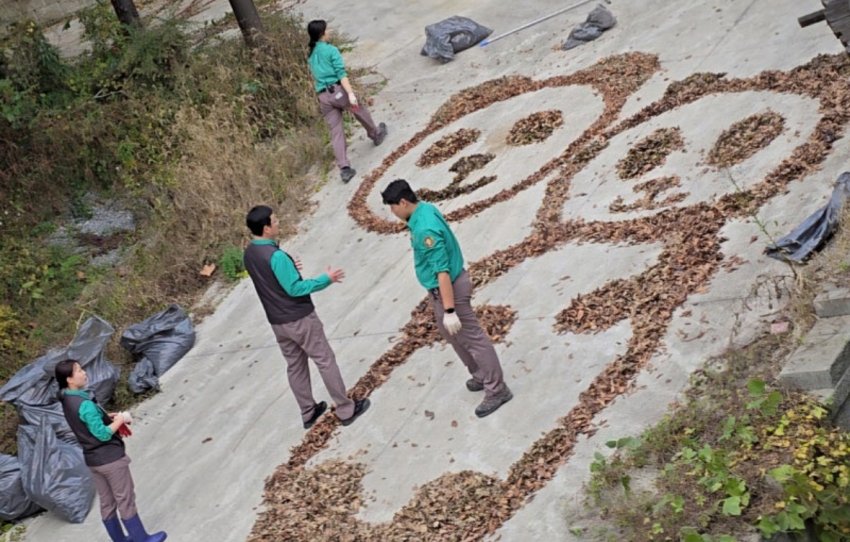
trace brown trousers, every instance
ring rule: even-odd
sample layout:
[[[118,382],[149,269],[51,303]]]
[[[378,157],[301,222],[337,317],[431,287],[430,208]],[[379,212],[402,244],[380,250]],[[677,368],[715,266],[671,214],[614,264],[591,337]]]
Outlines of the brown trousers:
[[[137,510],[135,500],[134,483],[129,469],[130,459],[126,454],[124,457],[106,465],[89,467],[99,497],[102,520],[108,520],[115,516],[116,512],[120,513],[121,519],[128,519],[137,515]]]
[[[309,315],[294,322],[279,324],[272,324],[272,328],[282,353],[287,362],[287,374],[290,387],[300,408],[302,420],[306,422],[312,417],[316,403],[313,397],[308,362],[308,357],[314,361],[326,388],[336,406],[336,415],[343,420],[354,415],[354,401],[347,396],[345,385],[343,381],[333,352],[324,333],[323,326],[315,311]]]
[[[346,92],[341,85],[335,85],[331,91],[318,93],[320,110],[330,130],[331,136],[331,143],[338,168],[351,167],[348,159],[343,122],[343,111],[349,111],[366,130],[369,138],[374,140],[379,131],[365,105],[359,104],[357,108],[352,108]]]
[[[444,311],[438,289],[431,290],[431,299],[437,326],[441,335],[454,349],[474,379],[484,384],[486,398],[502,391],[505,387],[501,365],[491,340],[483,330],[471,305],[473,287],[467,271],[463,270],[453,283],[455,310],[462,324],[461,330],[454,336],[449,335],[442,324]]]

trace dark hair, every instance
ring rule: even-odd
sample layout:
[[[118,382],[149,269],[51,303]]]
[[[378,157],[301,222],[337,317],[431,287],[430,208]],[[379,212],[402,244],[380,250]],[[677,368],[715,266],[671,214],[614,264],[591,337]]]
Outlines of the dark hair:
[[[67,379],[73,375],[73,366],[78,361],[71,359],[66,359],[57,363],[55,367],[54,373],[60,389],[66,389],[68,385]]]
[[[310,38],[309,45],[309,52],[312,53],[317,43],[325,33],[327,26],[326,20],[311,20],[306,27]]]
[[[263,235],[264,226],[271,226],[271,218],[273,211],[271,208],[265,205],[259,205],[252,208],[248,213],[246,219],[246,224],[249,229],[254,235],[259,236]]]
[[[396,179],[389,184],[381,194],[384,204],[398,204],[403,199],[411,203],[417,203],[418,199],[415,193],[406,180],[400,179]]]

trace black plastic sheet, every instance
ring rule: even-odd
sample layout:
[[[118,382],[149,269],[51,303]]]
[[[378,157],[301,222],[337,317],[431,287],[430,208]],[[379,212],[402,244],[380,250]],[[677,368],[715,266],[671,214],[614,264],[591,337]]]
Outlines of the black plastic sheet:
[[[121,345],[133,354],[137,362],[129,377],[129,388],[135,393],[140,393],[149,389],[158,389],[160,377],[172,367],[194,346],[195,334],[191,320],[184,310],[177,305],[171,305],[165,310],[149,318],[126,329],[120,340]]]
[[[585,22],[581,23],[574,28],[562,46],[562,50],[569,50],[585,43],[596,39],[601,36],[603,32],[611,28],[616,25],[616,19],[609,10],[600,4],[589,14]]]
[[[453,60],[455,54],[471,47],[483,40],[492,33],[492,29],[483,26],[468,18],[459,16],[453,16],[425,27],[426,42],[421,51],[421,55],[436,59],[445,63]]]
[[[768,247],[765,251],[767,255],[773,258],[797,263],[801,263],[826,243],[833,234],[838,225],[845,202],[850,194],[850,172],[844,172],[838,178],[829,201],[826,205],[805,219],[797,228]]]

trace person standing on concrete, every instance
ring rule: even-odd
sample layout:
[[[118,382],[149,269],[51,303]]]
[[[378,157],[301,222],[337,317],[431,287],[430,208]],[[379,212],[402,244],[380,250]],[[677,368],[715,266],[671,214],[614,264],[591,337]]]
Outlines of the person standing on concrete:
[[[384,122],[376,126],[366,106],[358,102],[348,78],[339,49],[327,41],[330,36],[330,31],[325,20],[313,20],[308,25],[307,29],[310,39],[309,44],[310,52],[308,60],[320,106],[320,110],[330,130],[332,147],[343,183],[349,182],[356,174],[348,159],[343,122],[343,111],[349,111],[366,130],[368,136],[376,146],[381,145],[387,134],[387,127]]]
[[[327,273],[311,279],[303,279],[300,272],[300,262],[279,248],[275,240],[279,235],[279,221],[269,206],[260,205],[251,209],[245,221],[254,238],[244,252],[244,264],[251,278],[288,367],[287,372],[289,384],[299,406],[304,429],[309,429],[326,410],[326,401],[315,402],[312,392],[308,362],[308,357],[313,359],[328,392],[336,405],[336,415],[346,427],[369,408],[369,398],[354,401],[349,398],[334,354],[325,335],[322,323],[316,313],[310,294],[324,289],[334,282],[341,282],[344,277],[343,270],[328,268]]]
[[[486,417],[514,397],[504,381],[501,365],[491,341],[482,328],[471,306],[472,284],[466,270],[460,246],[440,211],[433,204],[418,201],[416,194],[405,180],[399,179],[391,182],[381,194],[383,203],[388,205],[395,216],[406,222],[411,234],[415,271],[418,281],[429,293],[438,328],[442,336],[454,349],[473,377],[466,382],[467,389],[474,392],[484,390],[486,396],[474,412],[479,417]]]
[[[130,460],[126,453],[121,434],[130,417],[128,413],[107,413],[85,389],[87,385],[87,374],[73,358],[58,362],[53,372],[60,388],[60,398],[65,418],[82,448],[85,462],[92,474],[93,481],[99,497],[102,521],[113,542],[163,542],[167,537],[166,532],[147,533],[139,517],[136,506],[133,479],[129,468]],[[129,538],[124,535],[121,522],[127,530]]]

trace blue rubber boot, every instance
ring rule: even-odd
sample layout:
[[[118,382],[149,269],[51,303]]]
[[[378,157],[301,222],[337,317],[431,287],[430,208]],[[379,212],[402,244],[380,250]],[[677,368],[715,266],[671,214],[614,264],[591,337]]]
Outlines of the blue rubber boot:
[[[159,532],[152,534],[147,533],[138,515],[131,518],[123,519],[124,526],[129,534],[130,542],[162,542],[167,539],[167,534],[164,532]]]
[[[107,520],[103,520],[103,523],[112,541],[113,542],[133,542],[126,537],[120,521],[117,516],[114,516]]]

